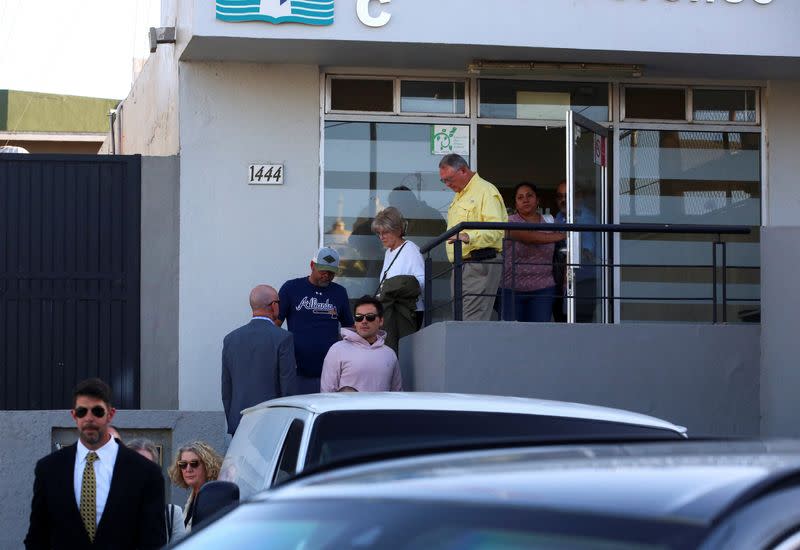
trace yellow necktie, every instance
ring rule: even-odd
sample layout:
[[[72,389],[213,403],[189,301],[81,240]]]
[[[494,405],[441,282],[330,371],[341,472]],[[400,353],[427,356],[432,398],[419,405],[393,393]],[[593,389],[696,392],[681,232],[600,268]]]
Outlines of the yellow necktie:
[[[80,514],[87,532],[90,541],[94,542],[96,530],[96,479],[93,464],[98,458],[96,452],[89,452],[86,457],[86,462],[83,474],[80,504]]]

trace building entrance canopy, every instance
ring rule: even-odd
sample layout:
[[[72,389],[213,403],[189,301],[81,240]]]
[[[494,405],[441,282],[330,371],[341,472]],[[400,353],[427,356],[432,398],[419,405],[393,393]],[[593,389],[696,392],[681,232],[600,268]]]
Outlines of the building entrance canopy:
[[[644,64],[646,76],[702,76],[712,78],[790,78],[800,70],[800,50],[795,31],[800,23],[800,3],[776,0],[765,4],[751,0],[728,2],[581,0],[576,2],[508,0],[499,11],[493,3],[475,0],[427,2],[370,1],[367,20],[357,0],[335,0],[331,24],[315,25],[292,22],[276,24],[263,20],[235,21],[221,19],[233,9],[234,0],[194,0],[192,21],[178,21],[181,60],[218,60],[347,66],[407,67],[462,70],[475,59],[500,59]],[[269,4],[279,0],[253,0],[262,12],[269,12]],[[371,26],[376,20],[384,22],[383,26]]]

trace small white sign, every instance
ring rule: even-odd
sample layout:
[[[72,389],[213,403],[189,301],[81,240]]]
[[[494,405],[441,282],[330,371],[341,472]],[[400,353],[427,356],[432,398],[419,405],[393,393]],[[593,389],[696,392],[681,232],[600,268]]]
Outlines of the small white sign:
[[[431,153],[434,155],[444,155],[453,153],[468,157],[470,153],[470,127],[466,125],[431,125]]]
[[[594,164],[599,166],[606,167],[606,142],[605,138],[599,135],[595,134],[593,135],[594,141]]]
[[[248,167],[249,185],[284,185],[284,164],[254,164]]]

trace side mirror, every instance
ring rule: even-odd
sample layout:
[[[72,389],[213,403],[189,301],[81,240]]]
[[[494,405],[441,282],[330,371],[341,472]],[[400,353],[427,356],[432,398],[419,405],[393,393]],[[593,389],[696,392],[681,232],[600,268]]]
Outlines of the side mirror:
[[[240,496],[239,492],[239,488],[236,484],[226,481],[210,481],[202,486],[196,497],[194,514],[192,522],[193,528],[208,519],[222,511],[233,507],[238,504]]]

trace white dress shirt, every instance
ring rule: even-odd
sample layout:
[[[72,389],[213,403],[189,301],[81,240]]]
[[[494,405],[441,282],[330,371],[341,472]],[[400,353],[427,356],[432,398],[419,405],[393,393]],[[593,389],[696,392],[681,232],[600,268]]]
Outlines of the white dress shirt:
[[[252,319],[257,319],[267,321],[270,323],[274,325],[275,324],[273,320],[267,317],[261,316],[253,316]]]
[[[99,525],[108,497],[119,446],[112,436],[107,443],[95,452],[99,458],[93,464],[96,482],[96,520]],[[74,492],[77,505],[80,509],[80,501],[84,469],[86,464],[86,457],[90,450],[79,440],[77,444],[76,457],[74,471]]]

